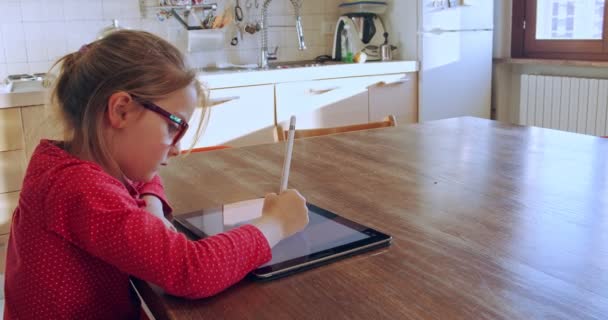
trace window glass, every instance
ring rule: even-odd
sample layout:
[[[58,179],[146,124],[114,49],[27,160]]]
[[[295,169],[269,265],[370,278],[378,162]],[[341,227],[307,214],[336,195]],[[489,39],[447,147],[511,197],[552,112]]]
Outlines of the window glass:
[[[603,37],[604,10],[605,0],[537,0],[536,39],[541,40],[601,40]]]

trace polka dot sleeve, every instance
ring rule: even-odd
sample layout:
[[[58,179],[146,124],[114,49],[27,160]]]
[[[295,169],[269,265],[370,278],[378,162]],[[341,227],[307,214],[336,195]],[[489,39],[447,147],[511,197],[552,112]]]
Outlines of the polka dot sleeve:
[[[147,195],[145,194],[153,195],[160,199],[163,205],[163,210],[166,217],[172,217],[171,214],[173,210],[170,205],[166,198],[164,191],[164,187],[163,187],[161,178],[157,174],[151,181],[147,182],[139,182],[133,183],[133,186],[138,193],[142,195]]]
[[[64,169],[61,176],[54,180],[44,203],[45,218],[44,225],[46,229],[79,248],[126,273],[161,286],[170,294],[191,298],[198,298],[212,295],[226,288],[243,278],[246,274],[271,259],[271,251],[265,238],[258,229],[250,225],[235,229],[229,232],[198,241],[190,241],[183,235],[167,229],[162,222],[137,206],[136,202],[120,182],[111,177],[82,166]]]

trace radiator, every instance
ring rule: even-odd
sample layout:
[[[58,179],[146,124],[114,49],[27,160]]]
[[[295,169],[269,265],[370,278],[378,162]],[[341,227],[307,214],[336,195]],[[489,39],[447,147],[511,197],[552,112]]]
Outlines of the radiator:
[[[607,115],[608,101],[608,80],[552,76],[530,75],[523,74],[521,77],[519,123],[523,125],[528,125],[593,135],[604,136],[608,135]]]

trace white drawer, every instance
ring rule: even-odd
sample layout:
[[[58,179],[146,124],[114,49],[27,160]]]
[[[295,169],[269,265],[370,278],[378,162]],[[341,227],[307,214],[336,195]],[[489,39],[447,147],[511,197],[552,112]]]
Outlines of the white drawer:
[[[262,86],[241,87],[235,88],[211,90],[210,95],[210,114],[207,126],[195,147],[204,147],[222,145],[226,145],[235,147],[273,142],[274,110],[274,85],[264,85]],[[190,122],[190,128],[186,134],[181,145],[183,149],[189,148],[194,139],[196,130],[201,114],[201,110],[197,109]]]
[[[0,109],[0,151],[6,151],[22,149],[24,144],[23,140],[21,112],[20,108],[9,108],[7,109]]]
[[[25,170],[25,158],[23,150],[17,150],[15,151],[10,151],[0,152],[0,193],[16,191],[20,190]]]

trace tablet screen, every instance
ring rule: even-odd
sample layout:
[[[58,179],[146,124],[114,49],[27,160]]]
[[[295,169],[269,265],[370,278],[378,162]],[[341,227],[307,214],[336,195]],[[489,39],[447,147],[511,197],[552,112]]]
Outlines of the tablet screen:
[[[390,237],[375,230],[354,222],[311,204],[307,204],[309,211],[309,223],[305,229],[280,242],[272,248],[272,259],[257,269],[254,275],[267,274],[273,275],[278,272],[295,268],[304,264],[308,265],[312,262],[325,260],[341,253],[350,254],[355,251],[369,247],[377,243],[390,241]],[[261,206],[262,202],[258,203],[252,202],[233,210],[228,214],[223,214],[220,208],[196,212],[175,217],[177,221],[197,236],[202,238],[224,232],[247,223],[261,214]],[[241,219],[233,219],[238,215]]]
[[[286,239],[280,242],[272,249],[273,255],[273,260],[262,266],[271,265],[304,256],[330,249],[371,237],[364,233],[339,223],[335,220],[320,214],[313,209],[309,209],[309,224],[305,229]]]

